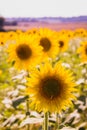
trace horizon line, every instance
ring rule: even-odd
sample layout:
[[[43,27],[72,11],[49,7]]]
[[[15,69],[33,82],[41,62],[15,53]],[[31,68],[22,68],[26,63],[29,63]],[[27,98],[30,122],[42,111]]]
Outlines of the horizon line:
[[[74,18],[79,17],[87,17],[87,15],[81,15],[77,16],[41,16],[37,17],[33,16],[28,16],[24,17],[22,16],[18,16],[14,17],[16,16],[8,17],[0,16],[0,17],[7,18],[50,18],[48,17],[53,18],[60,18],[58,17],[63,18],[71,18],[76,17]]]

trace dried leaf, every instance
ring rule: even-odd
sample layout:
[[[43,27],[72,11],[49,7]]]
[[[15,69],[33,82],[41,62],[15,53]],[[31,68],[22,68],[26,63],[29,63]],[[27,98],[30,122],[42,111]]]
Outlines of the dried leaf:
[[[28,124],[33,124],[42,123],[43,122],[43,118],[28,118],[24,120],[20,125],[20,127],[22,127]]]

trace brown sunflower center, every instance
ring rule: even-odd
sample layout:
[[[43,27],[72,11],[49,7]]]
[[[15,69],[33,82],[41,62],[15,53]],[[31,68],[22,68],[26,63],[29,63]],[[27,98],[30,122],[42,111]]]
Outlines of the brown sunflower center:
[[[51,43],[49,39],[47,38],[43,38],[40,40],[40,44],[43,48],[43,52],[44,50],[45,52],[49,50],[51,46]]]
[[[14,34],[10,34],[10,37],[14,36],[12,35]]]
[[[1,46],[2,45],[5,43],[1,42]]]
[[[58,80],[53,78],[49,78],[45,79],[42,83],[42,92],[45,97],[52,100],[53,99],[57,97],[59,95],[60,91],[60,84]]]
[[[87,46],[85,49],[85,53],[87,56]]]
[[[30,49],[28,45],[24,44],[20,44],[22,45],[19,45],[16,49],[17,56],[22,60],[28,60],[26,59],[30,58],[31,54],[32,54],[32,50]]]
[[[36,30],[33,30],[33,34],[37,33],[36,32]]]
[[[69,35],[68,33],[68,37],[71,37],[70,33]]]
[[[59,41],[59,47],[63,47],[64,43],[63,41]]]
[[[83,31],[79,32],[82,34],[83,34]]]

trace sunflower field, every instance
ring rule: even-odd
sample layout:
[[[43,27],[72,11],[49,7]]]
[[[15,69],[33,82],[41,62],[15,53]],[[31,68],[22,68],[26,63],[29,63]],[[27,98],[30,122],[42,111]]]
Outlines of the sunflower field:
[[[81,28],[74,30],[63,30],[57,31],[47,28],[32,28],[32,29],[25,31],[20,30],[4,32],[0,32],[0,130],[87,130],[87,29]]]

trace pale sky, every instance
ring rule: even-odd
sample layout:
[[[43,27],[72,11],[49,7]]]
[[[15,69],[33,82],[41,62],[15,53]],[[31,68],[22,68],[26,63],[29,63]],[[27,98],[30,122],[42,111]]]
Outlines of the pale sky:
[[[55,17],[60,17],[58,16],[67,17],[78,16],[83,15],[81,16],[86,15],[87,15],[87,0],[0,0],[0,16],[9,17],[50,17],[48,16]]]

